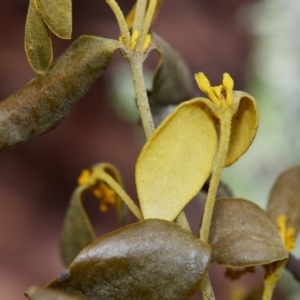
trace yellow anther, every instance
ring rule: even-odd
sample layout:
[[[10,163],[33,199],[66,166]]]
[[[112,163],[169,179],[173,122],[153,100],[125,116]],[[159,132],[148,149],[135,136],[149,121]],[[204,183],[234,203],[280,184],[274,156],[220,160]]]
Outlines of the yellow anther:
[[[145,53],[148,49],[151,43],[152,37],[150,33],[149,32],[146,36],[142,46],[142,52]]]
[[[141,33],[137,30],[135,31],[134,31],[131,37],[130,46],[131,50],[134,50],[137,44],[140,34]]]
[[[91,172],[89,170],[85,169],[84,169],[80,175],[77,181],[78,183],[78,185],[82,185],[88,182],[89,179],[91,175]]]
[[[284,215],[279,215],[276,220],[279,232],[279,233],[287,251],[288,252],[290,252],[294,247],[295,249],[295,228],[291,227],[287,228],[286,225],[287,217]]]
[[[119,42],[123,44],[124,46],[124,40],[122,36],[119,37]]]
[[[219,85],[219,86],[212,87],[213,90],[218,99],[224,99],[224,95],[221,93],[225,90],[224,89],[223,85]]]
[[[103,212],[107,211],[109,207],[114,206],[117,200],[115,191],[111,189],[108,185],[101,181],[97,183],[97,185],[92,188],[92,191],[95,197],[96,197],[100,200],[99,209]]]
[[[195,79],[198,85],[199,89],[205,93],[211,100],[216,106],[221,106],[221,102],[218,98],[213,91],[213,90],[207,77],[202,72],[198,72],[200,73],[195,74]]]
[[[226,92],[226,101],[229,107],[233,105],[233,92],[234,82],[230,75],[228,73],[224,73],[223,75],[223,79],[222,83]]]

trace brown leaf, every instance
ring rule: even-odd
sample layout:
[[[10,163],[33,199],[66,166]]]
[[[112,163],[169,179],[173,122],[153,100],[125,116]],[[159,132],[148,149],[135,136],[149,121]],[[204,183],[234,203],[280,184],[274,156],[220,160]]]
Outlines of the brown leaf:
[[[91,36],[82,36],[69,47],[46,72],[31,81],[23,88],[11,96],[0,102],[0,151],[18,145],[49,131],[55,126],[67,115],[80,99],[87,91],[95,80],[110,63],[113,51],[122,46],[119,42],[112,40]]]
[[[216,201],[211,225],[210,238],[210,243],[213,247],[213,256],[212,261],[228,267],[244,267],[268,264],[275,261],[286,259],[288,255],[275,225],[265,212],[255,204],[245,199],[233,198],[221,198]]]
[[[159,104],[178,104],[189,99],[193,98],[194,91],[193,86],[194,81],[190,71],[185,63],[176,50],[170,46],[167,42],[157,35],[152,32],[152,38],[153,42],[152,47],[158,50],[160,57],[159,64],[154,74],[152,92],[153,101]]]
[[[64,280],[54,279],[48,286],[89,300],[108,299],[157,299],[180,300],[189,299],[195,293],[199,286],[203,274],[206,270],[210,260],[210,246],[202,242],[196,237],[175,224],[165,220],[149,219],[124,227],[97,240],[80,252],[68,269],[70,273],[70,277]]]
[[[295,228],[295,233],[298,233],[300,226],[300,165],[297,165],[282,172],[277,179],[272,188],[269,199],[267,210],[269,216],[276,222],[277,217],[281,215],[285,215],[287,217],[286,222],[286,226]]]

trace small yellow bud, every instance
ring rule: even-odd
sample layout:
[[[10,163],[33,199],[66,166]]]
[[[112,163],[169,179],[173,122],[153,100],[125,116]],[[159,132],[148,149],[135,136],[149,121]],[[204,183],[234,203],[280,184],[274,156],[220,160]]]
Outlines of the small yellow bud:
[[[150,33],[149,32],[146,36],[142,46],[142,52],[145,53],[148,49],[151,43],[152,39],[152,37]]]
[[[85,169],[84,169],[80,175],[77,182],[78,182],[78,185],[82,185],[88,182],[89,179],[91,175],[91,172],[89,170]]]
[[[131,50],[134,50],[137,44],[140,34],[141,33],[137,30],[135,30],[132,35],[131,37],[130,46]]]

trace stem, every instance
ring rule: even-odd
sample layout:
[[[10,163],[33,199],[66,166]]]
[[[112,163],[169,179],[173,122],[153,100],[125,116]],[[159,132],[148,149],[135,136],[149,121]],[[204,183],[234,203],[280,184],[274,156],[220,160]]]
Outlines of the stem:
[[[190,232],[192,232],[191,228],[184,212],[183,210],[178,216],[176,219],[176,223],[184,229]]]
[[[147,0],[141,0],[137,2],[136,7],[135,15],[134,20],[132,31],[133,32],[137,30],[141,32],[143,25],[145,14],[147,2]]]
[[[131,70],[131,74],[135,92],[137,100],[137,104],[140,114],[141,119],[145,134],[147,139],[149,139],[155,129],[153,120],[148,100],[143,73],[143,68],[142,63],[143,55],[136,52],[129,58],[129,62]]]
[[[203,300],[215,300],[215,298],[212,287],[210,281],[208,271],[203,275],[203,278],[200,285],[200,292]]]
[[[202,223],[200,230],[200,239],[208,244],[209,238],[210,226],[214,207],[217,193],[222,171],[226,160],[230,140],[231,126],[231,119],[232,115],[230,110],[226,110],[221,116],[220,121],[220,137],[219,148],[217,156],[216,164],[214,170],[210,183],[206,201]]]
[[[123,39],[124,44],[128,49],[130,46],[130,33],[125,19],[121,9],[120,8],[118,4],[115,0],[106,0],[107,4],[109,5],[113,12],[117,20],[121,35]]]
[[[140,209],[129,196],[117,182],[109,175],[107,173],[101,172],[99,175],[99,179],[103,181],[111,187],[120,197],[128,207],[131,211],[137,218],[138,220],[142,220],[144,219],[142,213]]]

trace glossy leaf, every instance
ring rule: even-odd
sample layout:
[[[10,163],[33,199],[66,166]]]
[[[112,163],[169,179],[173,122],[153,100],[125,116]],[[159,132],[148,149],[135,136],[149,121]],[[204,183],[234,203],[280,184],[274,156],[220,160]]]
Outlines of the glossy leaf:
[[[213,262],[229,267],[244,267],[268,264],[276,261],[285,260],[288,256],[277,229],[274,223],[262,209],[255,204],[244,199],[234,198],[221,198],[216,201],[211,225],[210,238],[210,243],[213,248]]]
[[[185,63],[176,50],[170,46],[167,42],[157,35],[152,32],[152,47],[158,50],[160,57],[159,64],[154,74],[152,92],[153,101],[159,104],[178,104],[189,99],[193,98],[194,91],[193,86],[193,78],[190,71]]]
[[[68,269],[71,276],[65,280],[55,279],[46,286],[90,300],[107,299],[143,299],[180,300],[189,299],[198,289],[203,274],[206,270],[210,260],[211,247],[177,225],[168,221],[151,219],[139,222],[128,226],[102,237],[80,252]]]
[[[255,99],[253,97],[246,93],[238,91],[234,91],[233,95],[234,101],[238,107],[237,112],[233,115],[229,148],[228,151],[225,166],[230,166],[235,162],[247,151],[251,144],[256,134],[259,120],[258,111]]]
[[[26,19],[25,32],[25,50],[29,63],[34,71],[37,73],[43,73],[50,65],[52,61],[53,56],[52,49],[52,44],[49,30],[46,25],[41,15],[34,4],[34,0],[30,0],[29,5],[28,11]]]
[[[57,1],[49,0],[35,0],[37,3],[40,12],[45,22],[51,31],[56,35],[61,38],[66,39],[70,39],[72,32],[72,0],[61,0]]]
[[[117,182],[122,186],[122,181],[119,172],[110,164],[104,163],[93,166],[90,178],[86,183],[78,186],[73,193],[67,211],[62,229],[61,242],[61,252],[64,263],[68,266],[83,248],[92,243],[95,239],[95,234],[89,219],[82,204],[83,193],[87,190],[92,188],[102,179],[94,173],[107,173]],[[125,210],[124,203],[117,194],[115,196],[119,221],[123,226],[126,221]]]
[[[269,216],[276,222],[277,216],[283,215],[287,217],[286,222],[286,227],[293,227],[296,234],[299,230],[300,224],[300,165],[297,165],[282,172],[277,179],[272,188],[269,199],[267,210]]]
[[[74,297],[76,296],[65,294],[67,293],[59,292],[59,291],[47,288],[35,287],[31,287],[28,292],[25,293],[25,295],[28,299],[33,300],[83,300],[82,298]]]
[[[84,95],[101,72],[109,65],[113,51],[122,45],[117,41],[90,36],[82,36],[69,47],[45,73],[29,82],[26,86],[11,96],[0,102],[0,151],[12,147],[36,137],[52,129],[67,115],[80,99]]]
[[[136,165],[136,180],[137,190],[142,211],[145,219],[150,218],[159,218],[173,221],[187,204],[199,191],[208,177],[210,173],[216,151],[217,141],[217,137],[213,121],[211,115],[203,109],[203,103],[198,100],[182,103],[156,130],[147,142],[141,152]]]

